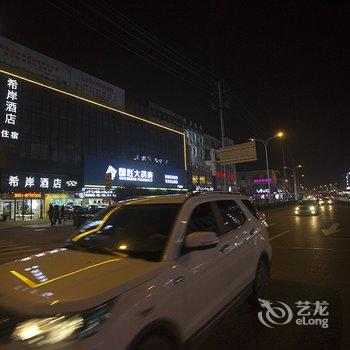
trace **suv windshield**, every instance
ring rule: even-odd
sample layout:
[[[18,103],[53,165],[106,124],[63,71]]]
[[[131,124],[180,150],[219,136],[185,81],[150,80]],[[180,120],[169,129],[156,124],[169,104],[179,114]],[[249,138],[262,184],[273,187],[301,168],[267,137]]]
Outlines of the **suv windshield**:
[[[75,236],[68,242],[67,247],[71,248],[104,253],[113,253],[118,252],[126,254],[133,257],[151,260],[160,260],[173,224],[179,208],[181,204],[135,204],[133,205],[126,205],[108,208],[100,212],[81,226]]]

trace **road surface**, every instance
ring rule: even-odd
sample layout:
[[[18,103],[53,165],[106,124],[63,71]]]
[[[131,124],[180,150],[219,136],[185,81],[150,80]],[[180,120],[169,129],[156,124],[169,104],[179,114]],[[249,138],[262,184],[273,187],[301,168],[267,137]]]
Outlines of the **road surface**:
[[[342,205],[324,206],[321,215],[314,217],[297,217],[293,215],[291,207],[271,210],[267,214],[270,238],[273,249],[273,257],[269,300],[276,302],[280,301],[291,307],[292,319],[286,324],[279,324],[287,320],[282,318],[272,318],[276,323],[269,322],[264,318],[267,327],[259,321],[257,313],[247,302],[225,316],[217,325],[213,327],[190,347],[197,350],[229,349],[252,350],[260,349],[279,350],[299,350],[350,349],[350,232],[350,207]],[[45,224],[31,227],[0,229],[0,263],[56,247],[74,232],[72,226],[58,226],[52,227]],[[303,319],[296,313],[301,311],[309,316],[304,316],[305,322],[318,322],[309,319],[326,319],[327,328],[317,325],[296,325],[296,319]],[[301,310],[306,301],[310,303],[306,310]],[[325,308],[324,303],[329,304]]]

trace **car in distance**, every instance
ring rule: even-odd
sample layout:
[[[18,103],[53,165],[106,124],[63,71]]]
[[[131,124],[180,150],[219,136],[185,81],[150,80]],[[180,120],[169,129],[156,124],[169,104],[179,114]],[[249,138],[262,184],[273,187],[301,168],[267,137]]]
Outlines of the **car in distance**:
[[[330,197],[324,197],[323,199],[323,203],[327,205],[331,205],[334,204],[333,199]]]
[[[271,250],[265,222],[246,197],[237,194],[214,192],[202,194],[157,196],[127,200],[106,208],[84,223],[64,247],[30,256],[0,266],[0,342],[5,350],[23,348],[52,347],[56,349],[153,350],[177,349],[197,336],[221,315],[225,309],[248,297],[253,304],[258,305],[258,298],[265,298],[269,279]]]
[[[306,200],[298,203],[298,204],[294,209],[295,216],[296,215],[310,215],[315,216],[319,215],[320,211],[320,206],[317,200]]]

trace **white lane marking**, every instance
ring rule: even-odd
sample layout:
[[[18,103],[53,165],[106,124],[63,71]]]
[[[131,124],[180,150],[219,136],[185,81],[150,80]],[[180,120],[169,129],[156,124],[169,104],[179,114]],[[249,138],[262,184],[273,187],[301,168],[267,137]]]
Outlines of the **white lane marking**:
[[[324,236],[328,236],[335,233],[340,231],[339,229],[339,225],[338,223],[334,223],[327,229],[322,229],[322,231],[324,235]]]
[[[270,241],[274,240],[274,239],[279,237],[291,231],[292,230],[288,230],[284,231],[281,233],[272,237],[271,239],[270,237]]]
[[[48,229],[45,228],[42,228],[38,229],[34,229],[34,231],[43,231]]]

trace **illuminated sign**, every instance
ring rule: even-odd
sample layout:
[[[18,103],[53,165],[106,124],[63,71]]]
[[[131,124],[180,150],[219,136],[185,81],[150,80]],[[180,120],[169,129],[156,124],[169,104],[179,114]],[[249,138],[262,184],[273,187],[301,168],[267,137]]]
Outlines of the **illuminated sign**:
[[[165,177],[165,183],[170,184],[178,184],[178,180],[179,180],[177,175],[170,175],[166,174]]]
[[[106,190],[102,188],[85,188],[85,187],[81,190],[83,191],[76,194],[76,195],[81,198],[109,198],[116,197],[116,196],[113,190]]]
[[[209,186],[201,186],[197,185],[195,188],[196,191],[212,191],[214,190],[213,187]]]
[[[185,170],[172,167],[168,165],[161,164],[157,164],[150,162],[140,163],[140,161],[136,161],[116,160],[108,158],[102,158],[94,156],[86,156],[84,159],[84,183],[85,187],[92,187],[91,185],[101,187],[105,187],[105,175],[110,173],[112,186],[124,186],[128,184],[134,185],[138,187],[161,188],[187,188],[187,173]]]
[[[136,155],[134,158],[135,161],[148,162],[152,162],[154,163],[168,165],[169,162],[168,159],[164,159],[159,157],[154,157],[150,155]]]
[[[255,179],[252,181],[256,184],[267,183],[271,183],[271,178],[258,178],[260,179]]]
[[[53,175],[32,173],[28,173],[13,171],[6,171],[2,173],[1,180],[1,190],[4,192],[27,192],[27,193],[35,191],[42,192],[50,192],[73,191],[79,189],[79,181],[77,178],[63,175]]]
[[[350,172],[347,172],[346,177],[346,189],[349,190],[350,190]]]
[[[153,173],[152,171],[142,170],[130,168],[119,168],[118,171],[118,179],[121,180],[131,181],[140,182],[153,182]]]
[[[14,193],[14,197],[17,198],[41,198],[42,196],[42,194],[40,193]]]
[[[5,113],[4,114],[4,123],[3,128],[1,131],[1,138],[9,139],[14,140],[18,140],[19,134],[16,128],[17,115],[18,109],[18,93],[17,89],[18,87],[18,83],[16,79],[8,78],[7,81],[7,87],[5,103],[4,108]]]

